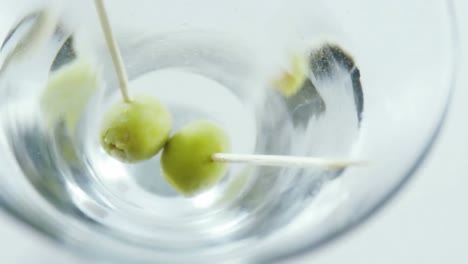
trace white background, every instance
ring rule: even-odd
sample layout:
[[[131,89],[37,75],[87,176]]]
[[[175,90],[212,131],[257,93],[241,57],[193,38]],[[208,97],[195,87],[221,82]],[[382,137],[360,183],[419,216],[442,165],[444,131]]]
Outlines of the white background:
[[[327,245],[320,250],[306,255],[291,263],[303,264],[307,263],[322,264],[354,263],[369,264],[395,264],[418,263],[433,264],[446,263],[455,264],[468,262],[468,167],[468,82],[468,55],[462,48],[468,46],[468,29],[464,26],[468,24],[468,0],[455,0],[461,36],[461,64],[457,86],[446,124],[440,137],[425,164],[399,195],[390,202],[386,207],[353,231],[340,239]],[[58,263],[77,264],[74,258],[33,233],[0,211],[0,263],[11,264]],[[0,18],[0,40],[4,37],[8,28],[6,15]]]

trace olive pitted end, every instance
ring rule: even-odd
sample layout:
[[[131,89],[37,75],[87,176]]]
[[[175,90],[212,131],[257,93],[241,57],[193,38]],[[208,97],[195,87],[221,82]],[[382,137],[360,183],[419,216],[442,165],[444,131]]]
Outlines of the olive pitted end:
[[[122,101],[115,104],[104,116],[102,126],[100,137],[101,144],[108,154],[121,161],[131,163],[145,160],[150,158],[157,154],[164,146],[168,140],[172,127],[172,120],[169,112],[165,106],[153,97],[147,96],[136,96],[129,102]]]

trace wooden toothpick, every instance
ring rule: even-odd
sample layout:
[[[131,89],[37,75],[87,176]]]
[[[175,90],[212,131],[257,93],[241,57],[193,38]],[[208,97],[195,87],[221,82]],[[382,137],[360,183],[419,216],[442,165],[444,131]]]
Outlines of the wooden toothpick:
[[[293,167],[319,167],[329,169],[333,169],[337,170],[347,168],[345,167],[352,166],[365,165],[368,163],[364,161],[342,160],[336,160],[330,159],[309,157],[293,156],[269,155],[243,154],[220,153],[216,153],[212,155],[212,160],[218,162],[241,163],[246,163],[259,166]]]
[[[95,4],[98,15],[104,35],[114,66],[118,80],[123,99],[126,102],[130,102],[130,97],[128,91],[128,79],[127,74],[119,48],[115,38],[112,31],[106,11],[103,0],[95,0]]]

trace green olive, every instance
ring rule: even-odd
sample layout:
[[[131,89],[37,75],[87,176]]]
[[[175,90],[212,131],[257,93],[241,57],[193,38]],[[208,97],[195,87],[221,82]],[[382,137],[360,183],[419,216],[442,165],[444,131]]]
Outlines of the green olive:
[[[283,72],[281,76],[275,80],[274,79],[273,85],[280,93],[287,97],[293,96],[295,94],[301,89],[304,83],[307,78],[308,67],[305,59],[297,55],[291,57],[290,64],[291,62],[290,70]]]
[[[79,119],[89,99],[95,92],[98,86],[98,75],[93,66],[83,59],[78,59],[73,62],[64,66],[50,75],[47,86],[41,98],[41,107],[50,125],[54,124],[63,119],[70,132],[74,132]]]
[[[212,154],[216,153],[229,151],[230,147],[228,136],[222,129],[212,122],[203,120],[190,123],[177,132],[168,142],[162,154],[161,163],[164,176],[171,185],[178,191],[186,196],[192,196],[216,184],[224,175],[226,171],[226,164],[221,162],[214,162],[211,158]]]
[[[120,101],[112,107],[103,118],[103,122],[100,139],[103,147],[107,153],[123,162],[135,162],[145,160],[150,158],[157,154],[166,143],[169,137],[172,127],[172,120],[169,112],[165,106],[153,97],[147,96],[137,96],[132,98],[131,102]]]

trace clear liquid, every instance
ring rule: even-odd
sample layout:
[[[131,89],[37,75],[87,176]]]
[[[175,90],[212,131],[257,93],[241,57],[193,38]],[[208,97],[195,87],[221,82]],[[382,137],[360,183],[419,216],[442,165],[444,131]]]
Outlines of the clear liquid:
[[[9,148],[1,150],[13,153],[17,167],[41,195],[66,217],[76,220],[78,224],[131,248],[149,249],[153,254],[214,257],[229,254],[239,256],[255,248],[256,239],[269,236],[287,227],[310,203],[323,185],[341,173],[312,169],[253,167],[242,165],[230,165],[228,173],[217,186],[191,199],[180,197],[160,174],[159,156],[138,164],[123,164],[109,157],[99,145],[99,129],[101,114],[114,102],[121,99],[109,59],[103,57],[103,84],[90,99],[81,115],[76,131],[68,131],[63,121],[58,120],[51,126],[47,124],[38,104],[39,91],[43,90],[40,82],[15,88],[18,95],[2,108],[3,132]],[[260,53],[256,46],[240,45],[247,43],[217,34],[190,32],[148,37],[122,46],[131,81],[131,94],[149,94],[158,98],[168,106],[174,118],[173,132],[191,120],[208,119],[216,121],[229,133],[234,153],[248,153],[342,157],[348,156],[358,135],[360,113],[355,87],[349,69],[342,69],[344,63],[331,59],[328,72],[318,66],[299,94],[287,99],[269,86],[266,78],[285,68],[279,55],[274,60],[268,50]],[[69,232],[64,231],[59,237],[72,244]]]

